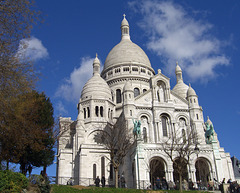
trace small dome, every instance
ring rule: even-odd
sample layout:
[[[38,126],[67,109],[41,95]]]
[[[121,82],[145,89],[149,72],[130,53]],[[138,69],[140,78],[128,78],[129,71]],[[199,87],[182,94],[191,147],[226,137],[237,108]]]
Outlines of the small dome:
[[[124,86],[123,89],[123,91],[132,91],[133,93],[133,89],[131,85],[130,81],[127,81]]]
[[[197,96],[195,91],[191,86],[189,83],[189,87],[187,93],[187,97],[193,96]]]
[[[129,24],[125,17],[126,15],[125,14],[123,15],[124,17],[121,23],[121,26],[129,26]]]
[[[93,62],[93,76],[87,81],[82,90],[80,100],[84,100],[90,98],[95,99],[93,98],[102,99],[110,99],[110,101],[112,97],[110,88],[104,79],[102,78],[101,77],[99,73],[100,62],[96,53],[96,57]]]
[[[99,64],[100,66],[100,62],[98,58],[98,57],[97,53],[96,56],[93,62],[93,64]]]
[[[179,65],[178,66],[178,61],[175,69],[175,74],[180,73],[178,72],[182,72],[182,71]]]
[[[106,99],[112,99],[111,90],[108,85],[103,78],[102,78],[97,74],[90,78],[84,86],[82,90],[81,97],[81,99],[91,98]]]
[[[181,81],[182,82],[178,82],[173,89],[173,91],[179,95],[181,97],[185,99],[187,98],[187,92],[189,87],[183,82]]]

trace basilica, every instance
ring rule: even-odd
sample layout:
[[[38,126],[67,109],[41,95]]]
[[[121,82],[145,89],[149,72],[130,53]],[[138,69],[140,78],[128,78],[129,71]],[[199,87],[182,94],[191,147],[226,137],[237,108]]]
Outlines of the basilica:
[[[131,41],[129,24],[124,15],[121,25],[121,41],[113,47],[106,58],[102,72],[100,72],[100,62],[97,55],[93,62],[93,75],[85,84],[82,90],[78,105],[77,103],[78,115],[77,120],[72,120],[68,117],[60,117],[60,134],[58,140],[57,165],[57,184],[64,184],[72,183],[86,186],[94,185],[94,181],[97,176],[101,177],[104,175],[106,179],[106,185],[112,185],[114,181],[114,171],[111,163],[109,160],[109,152],[100,144],[95,141],[94,135],[94,131],[107,125],[116,123],[122,116],[126,120],[127,129],[131,131],[134,127],[133,119],[141,122],[140,131],[141,135],[138,139],[136,144],[129,154],[125,158],[125,160],[119,170],[119,174],[124,176],[127,188],[148,188],[158,176],[160,179],[165,177],[168,182],[176,182],[178,179],[173,162],[165,153],[162,143],[173,136],[173,133],[181,133],[183,140],[187,139],[192,131],[196,132],[199,140],[195,141],[198,148],[198,152],[191,154],[191,158],[186,168],[186,180],[191,179],[194,184],[200,181],[206,186],[209,181],[218,182],[225,178],[234,180],[234,176],[230,154],[225,152],[218,140],[217,135],[209,118],[204,122],[203,109],[199,104],[200,100],[195,91],[191,86],[184,83],[183,74],[180,64],[176,64],[175,72],[176,76],[176,84],[172,89],[170,85],[170,78],[164,75],[160,69],[155,72],[146,53],[136,44]],[[213,135],[211,140],[206,138],[206,125],[210,125],[213,130]],[[176,155],[175,160],[179,158]]]

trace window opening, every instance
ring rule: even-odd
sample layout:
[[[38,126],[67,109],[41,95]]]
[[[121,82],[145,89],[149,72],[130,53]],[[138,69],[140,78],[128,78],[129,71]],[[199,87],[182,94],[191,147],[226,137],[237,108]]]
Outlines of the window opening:
[[[95,114],[98,118],[99,114],[99,107],[97,105],[95,108]]]
[[[116,91],[116,103],[121,103],[122,101],[121,95],[121,91],[122,90],[118,89]]]
[[[134,88],[134,97],[138,97],[136,96],[140,95],[140,90],[138,88]]]
[[[101,105],[100,110],[100,116],[103,117],[103,107]]]
[[[93,164],[93,178],[95,181],[96,177],[96,164]]]

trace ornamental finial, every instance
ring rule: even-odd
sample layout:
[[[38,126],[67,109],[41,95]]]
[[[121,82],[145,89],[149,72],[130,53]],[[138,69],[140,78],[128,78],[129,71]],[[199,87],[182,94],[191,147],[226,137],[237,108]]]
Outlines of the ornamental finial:
[[[178,65],[178,61],[176,61],[176,65]]]
[[[124,14],[123,15],[125,20],[126,15]]]

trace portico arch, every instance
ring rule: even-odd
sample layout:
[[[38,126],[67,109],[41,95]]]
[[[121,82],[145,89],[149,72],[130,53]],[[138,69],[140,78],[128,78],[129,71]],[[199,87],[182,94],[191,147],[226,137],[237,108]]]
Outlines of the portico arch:
[[[200,157],[199,157],[195,163],[196,173],[195,172],[196,177],[196,181],[199,182],[201,182],[201,185],[205,186],[206,188],[209,180],[210,182],[211,177],[210,176],[211,167],[209,162],[206,158]]]
[[[150,170],[150,180],[151,184],[155,184],[154,183],[158,176],[161,180],[163,177],[167,177],[165,175],[166,168],[166,164],[164,160],[160,157],[154,157],[150,160],[149,164]]]

